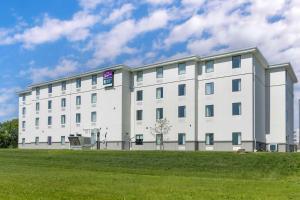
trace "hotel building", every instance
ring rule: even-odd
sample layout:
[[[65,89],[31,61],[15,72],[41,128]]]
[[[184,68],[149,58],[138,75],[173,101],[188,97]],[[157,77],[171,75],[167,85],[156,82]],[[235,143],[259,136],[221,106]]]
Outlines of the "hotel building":
[[[193,56],[161,62],[133,68],[122,65],[99,69],[81,74],[32,85],[25,90],[18,93],[19,97],[19,148],[54,149],[70,149],[69,137],[82,136],[89,139],[90,147],[96,149],[96,141],[101,141],[100,149],[133,150],[156,150],[162,148],[166,150],[233,151],[244,149],[248,151],[264,150],[285,152],[294,149],[293,143],[294,113],[293,103],[294,95],[294,84],[298,81],[290,63],[270,65],[257,48],[251,48],[203,57]],[[169,130],[163,134],[153,131],[160,119],[166,119]]]

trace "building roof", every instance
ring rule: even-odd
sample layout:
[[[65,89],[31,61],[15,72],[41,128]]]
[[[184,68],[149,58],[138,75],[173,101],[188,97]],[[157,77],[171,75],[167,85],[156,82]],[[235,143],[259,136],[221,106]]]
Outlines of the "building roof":
[[[298,82],[297,77],[295,73],[291,64],[292,63],[280,63],[282,64],[277,64],[269,65],[268,71],[269,70],[282,69],[286,70],[291,77],[294,83],[297,83]]]

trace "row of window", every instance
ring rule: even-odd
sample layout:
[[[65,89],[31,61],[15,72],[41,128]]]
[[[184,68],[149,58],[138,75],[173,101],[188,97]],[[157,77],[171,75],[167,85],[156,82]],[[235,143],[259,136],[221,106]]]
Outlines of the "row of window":
[[[97,122],[97,112],[93,111],[95,112],[91,112],[91,122],[93,123]],[[76,113],[76,119],[75,117],[76,124],[80,124],[81,122],[81,113]],[[50,126],[53,124],[53,118],[52,116],[48,116],[47,121],[47,125]],[[65,125],[66,123],[66,115],[61,115],[61,125]],[[35,126],[38,127],[39,127],[40,123],[40,118],[36,117],[38,118],[35,118]],[[25,129],[26,127],[26,121],[22,121],[22,129]]]
[[[52,137],[50,136],[48,136],[47,140],[47,144],[50,145],[52,145]],[[65,136],[61,136],[61,140],[60,143],[61,145],[65,145],[66,141],[65,143]],[[35,137],[35,145],[39,145],[40,141],[39,142],[39,137]],[[25,138],[22,138],[22,145],[24,146],[26,141]]]
[[[232,135],[232,145],[241,145],[241,132],[233,132]],[[208,145],[214,145],[214,134],[212,133],[206,133],[205,138],[205,144]],[[185,145],[186,141],[186,134],[184,133],[178,133],[178,145]],[[137,134],[135,137],[135,144],[138,145],[143,145],[143,134]],[[163,135],[161,134],[157,134],[156,137],[156,143],[157,145],[161,145],[163,140]],[[48,135],[47,142],[48,145],[52,145],[52,137]],[[61,136],[61,145],[65,145],[65,136]],[[39,137],[35,137],[35,145],[39,145]],[[22,144],[25,145],[25,138],[22,138]]]
[[[94,93],[92,94],[91,95],[91,104],[96,104],[97,102],[97,95],[98,94]],[[81,100],[81,96],[76,96],[76,106],[80,106],[82,102]],[[64,108],[66,107],[67,103],[66,98],[62,98],[61,101],[61,107]],[[36,111],[40,111],[40,103],[38,102],[36,102],[35,109]],[[48,100],[48,109],[51,110],[52,108],[52,100]],[[26,107],[23,107],[22,110],[22,115],[25,116],[26,112]]]
[[[241,132],[233,132],[232,135],[232,145],[241,145]],[[208,145],[214,145],[214,134],[212,133],[206,133],[205,136],[205,144]],[[186,134],[184,133],[178,133],[178,145],[185,145],[186,141]],[[138,145],[143,145],[143,134],[137,134],[135,137],[135,144]],[[156,143],[157,145],[161,145],[163,140],[163,135],[161,134],[156,134]]]
[[[232,103],[232,115],[234,116],[243,114],[242,113],[242,109],[241,102],[235,102],[237,103]],[[205,108],[205,117],[213,117],[214,115],[214,105],[206,105]],[[186,106],[178,106],[178,118],[185,118],[186,116]],[[164,118],[163,109],[164,108],[156,108],[156,118],[157,120],[162,119]],[[136,113],[136,120],[139,121],[143,120],[143,110],[137,110]]]
[[[92,85],[97,85],[97,75],[92,75],[91,84]],[[76,82],[76,87],[77,89],[81,88],[81,82],[82,82],[81,78],[77,78],[75,82]],[[61,90],[64,91],[67,89],[67,83],[66,81],[62,81],[61,84]],[[53,86],[54,85],[50,84],[48,86],[48,92],[50,95],[53,91]],[[36,87],[36,94],[37,96],[40,95],[40,87]],[[25,96],[23,96],[23,101],[25,101]]]
[[[241,91],[241,79],[233,79],[232,82],[232,92],[236,92]],[[214,94],[214,82],[210,82],[205,84],[205,94],[208,95]],[[179,84],[178,87],[178,96],[185,96],[186,94],[186,84]],[[163,87],[159,87],[157,88],[156,89],[156,99],[162,99],[164,96],[164,89]],[[136,92],[136,101],[143,101],[143,90],[139,90],[137,91]]]
[[[181,84],[179,85],[178,86],[178,96],[185,96],[186,94],[186,86],[185,84]],[[158,87],[160,88],[156,88],[156,99],[161,99],[165,96],[164,95],[163,87]],[[138,90],[136,93],[136,101],[143,101],[143,90]]]
[[[242,113],[242,107],[241,102],[234,102],[236,103],[232,103],[232,115],[234,116],[243,114]],[[205,117],[213,117],[214,115],[214,105],[206,105],[205,108]]]
[[[186,106],[178,106],[178,118],[185,118],[186,116]],[[156,108],[156,120],[162,119],[164,118],[163,109],[164,108]],[[137,110],[136,113],[136,120],[139,121],[143,120],[143,110]]]
[[[233,69],[242,67],[241,66],[241,56],[240,55],[236,56],[233,56],[232,59],[232,67]],[[208,73],[213,72],[214,70],[214,60],[210,60],[205,62],[205,72]],[[184,63],[179,63],[178,66],[178,75],[181,75],[186,73],[186,64]],[[164,70],[163,67],[157,67],[156,70],[156,78],[163,78],[164,74]],[[137,72],[136,81],[139,82],[143,81],[143,71],[139,71]]]

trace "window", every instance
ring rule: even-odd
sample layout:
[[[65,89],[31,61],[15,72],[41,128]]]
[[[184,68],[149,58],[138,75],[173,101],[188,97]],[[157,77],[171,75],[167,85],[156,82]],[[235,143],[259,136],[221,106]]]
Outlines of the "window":
[[[157,67],[156,70],[156,78],[163,78],[163,67]]]
[[[81,88],[81,78],[77,78],[76,81],[76,88]]]
[[[135,138],[136,139],[135,144],[138,145],[143,145],[143,134],[137,134]]]
[[[52,108],[52,101],[50,99],[48,102],[48,109],[51,110]]]
[[[97,75],[92,75],[92,85],[96,85],[97,83]]]
[[[144,91],[141,90],[137,91],[137,93],[136,100],[139,101],[143,101],[143,92]]]
[[[232,145],[241,145],[241,133],[239,132],[233,132],[232,135]]]
[[[40,87],[37,87],[36,90],[36,95],[39,96],[40,94]]]
[[[39,137],[35,137],[35,145],[39,145]]]
[[[61,115],[61,125],[65,125],[66,123],[66,115]]]
[[[163,108],[156,108],[156,120],[163,119]]]
[[[81,114],[80,113],[76,113],[76,123],[79,124],[81,123]]]
[[[232,103],[232,115],[241,115],[241,103],[239,102],[235,103]]]
[[[52,145],[52,137],[50,136],[48,136],[47,143],[48,145]]]
[[[91,103],[93,104],[97,103],[97,95],[98,94],[94,93],[92,94],[91,95]]]
[[[65,145],[65,136],[61,136],[61,145]]]
[[[208,95],[214,94],[214,83],[212,82],[208,83],[206,83],[205,86],[205,94]]]
[[[52,84],[49,84],[48,87],[48,93],[51,94],[52,92]]]
[[[63,81],[61,84],[61,90],[64,91],[66,90],[66,81]]]
[[[232,92],[242,91],[241,90],[241,79],[233,79],[232,82]]]
[[[181,63],[179,64],[178,65],[178,74],[181,75],[186,73],[186,64],[185,63]]]
[[[239,55],[237,56],[233,56],[232,59],[232,66],[233,70],[235,68],[240,68],[241,66],[241,56]]]
[[[22,97],[22,101],[25,102],[26,100],[26,96],[24,94]]]
[[[156,89],[156,99],[162,99],[163,97],[163,88],[161,87],[157,88]]]
[[[97,120],[97,113],[96,112],[92,112],[91,115],[91,122],[96,122]]]
[[[185,118],[186,116],[186,106],[178,106],[178,117],[181,118]]]
[[[208,145],[214,145],[214,134],[212,133],[206,133],[205,138],[205,144]]]
[[[36,111],[39,111],[40,109],[40,103],[38,101],[36,104]]]
[[[185,96],[186,94],[186,85],[185,84],[181,84],[179,85],[178,86],[178,96]]]
[[[206,105],[205,110],[205,116],[208,117],[213,117],[214,115],[214,105]]]
[[[137,74],[137,80],[136,78],[137,82],[139,82],[143,81],[143,72],[142,71],[138,71]]]
[[[39,118],[35,118],[35,126],[38,127],[39,127]]]
[[[178,136],[178,145],[185,145],[186,141],[186,134],[184,133],[179,133]]]
[[[26,127],[26,122],[24,121],[22,121],[22,128],[25,129]]]
[[[51,126],[52,124],[52,117],[50,115],[48,118],[48,126]]]
[[[66,107],[66,98],[62,98],[61,101],[61,107],[64,108]]]
[[[136,113],[136,120],[138,120],[138,121],[143,119],[143,110],[137,110]]]
[[[205,72],[208,73],[215,71],[214,70],[214,61],[212,60],[210,61],[206,61],[205,64]]]
[[[26,145],[25,144],[25,138],[22,138],[22,146]]]
[[[26,108],[24,106],[22,109],[22,115],[25,116],[26,112]]]
[[[77,106],[81,105],[81,96],[76,96],[76,104]]]
[[[156,134],[156,145],[162,145],[163,143],[163,134]]]

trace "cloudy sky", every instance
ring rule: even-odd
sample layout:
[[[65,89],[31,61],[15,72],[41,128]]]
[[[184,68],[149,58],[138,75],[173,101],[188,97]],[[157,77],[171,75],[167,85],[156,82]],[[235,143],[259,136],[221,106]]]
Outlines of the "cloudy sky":
[[[201,56],[213,53],[257,46],[266,57],[270,64],[285,62],[291,62],[298,76],[300,72],[300,0],[174,0],[49,0],[38,1],[33,0],[10,0],[1,2],[0,13],[0,122],[17,116],[17,99],[14,91],[26,88],[30,84],[92,69],[122,63],[131,66],[136,66],[161,60],[195,54]],[[296,84],[295,91],[295,99],[300,98],[300,87]]]

